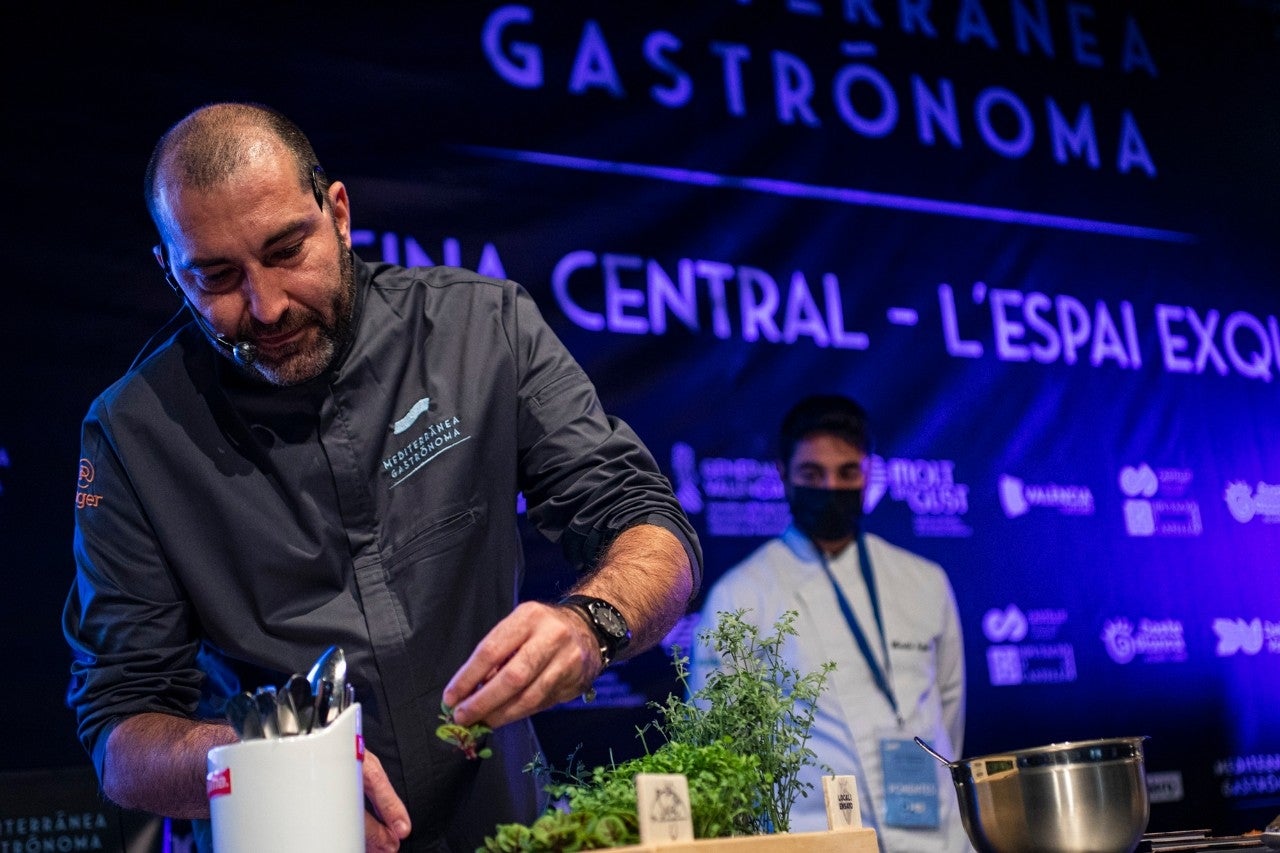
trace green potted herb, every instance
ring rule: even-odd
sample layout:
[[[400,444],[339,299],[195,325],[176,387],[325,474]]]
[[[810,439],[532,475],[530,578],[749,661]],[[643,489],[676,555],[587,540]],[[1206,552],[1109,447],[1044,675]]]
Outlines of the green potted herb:
[[[794,634],[795,611],[784,613],[767,637],[742,618],[744,611],[719,613],[717,625],[698,636],[716,650],[722,663],[700,690],[690,693],[688,659],[677,646],[672,654],[682,695],[670,694],[664,703],[650,702],[658,718],[638,730],[646,754],[626,762],[587,770],[569,759],[569,768],[557,771],[539,755],[526,769],[551,779],[547,789],[556,803],[531,825],[500,824],[478,852],[589,850],[639,844],[635,778],[636,773],[680,773],[688,779],[690,808],[696,839],[787,832],[792,804],[813,785],[798,780],[800,768],[818,761],[807,745],[815,713],[814,704],[836,664],[828,662],[806,675],[787,667],[780,654],[785,637]],[[439,735],[478,756],[475,739],[483,732],[462,732],[453,727],[446,708]],[[664,741],[651,752],[644,736],[652,728]]]
[[[786,611],[774,625],[773,633],[763,638],[756,626],[743,620],[743,610],[719,613],[716,627],[698,635],[716,651],[722,664],[708,677],[705,685],[686,699],[671,696],[659,707],[661,719],[653,724],[671,742],[697,746],[727,740],[736,750],[759,758],[756,810],[735,834],[763,834],[790,830],[789,814],[797,798],[808,793],[813,784],[799,780],[800,769],[809,764],[822,765],[808,745],[818,699],[835,664],[829,660],[807,675],[787,666],[781,652],[786,636],[794,636],[797,611]],[[689,695],[687,657],[681,657],[677,648],[673,658],[684,694]]]

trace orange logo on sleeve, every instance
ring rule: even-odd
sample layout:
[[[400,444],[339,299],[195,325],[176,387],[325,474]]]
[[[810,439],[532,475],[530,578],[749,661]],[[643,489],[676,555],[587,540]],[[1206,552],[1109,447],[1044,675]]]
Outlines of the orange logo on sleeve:
[[[102,497],[87,491],[93,484],[95,477],[95,470],[91,461],[86,458],[81,458],[79,462],[77,489],[75,502],[78,509],[99,506]]]

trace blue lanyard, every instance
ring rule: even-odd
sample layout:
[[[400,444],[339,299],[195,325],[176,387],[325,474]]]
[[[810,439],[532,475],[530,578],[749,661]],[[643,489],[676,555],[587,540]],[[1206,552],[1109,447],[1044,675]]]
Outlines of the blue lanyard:
[[[818,546],[817,551],[822,566],[832,584],[841,611],[873,676],[877,686],[889,703],[900,727],[903,723],[893,691],[888,680],[890,661],[878,595],[864,536],[860,532],[857,537],[857,548],[860,567],[868,593],[879,634],[886,667],[881,668],[871,651],[868,641],[831,569],[824,552]]]

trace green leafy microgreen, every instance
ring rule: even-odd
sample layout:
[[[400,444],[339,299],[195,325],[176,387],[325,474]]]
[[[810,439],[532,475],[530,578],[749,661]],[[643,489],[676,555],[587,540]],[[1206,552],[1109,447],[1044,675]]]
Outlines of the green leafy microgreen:
[[[452,708],[442,702],[439,719],[443,721],[436,731],[437,737],[458,747],[470,761],[492,757],[492,749],[482,744],[483,739],[493,730],[481,723],[464,726],[454,721]]]

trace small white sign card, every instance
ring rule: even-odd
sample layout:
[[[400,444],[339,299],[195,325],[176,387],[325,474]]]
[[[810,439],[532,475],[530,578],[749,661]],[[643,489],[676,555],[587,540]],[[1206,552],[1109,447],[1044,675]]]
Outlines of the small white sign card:
[[[856,779],[853,775],[822,776],[828,830],[861,829],[862,825]]]
[[[683,774],[660,774],[636,773],[635,780],[637,799],[640,844],[655,845],[680,841],[693,841],[693,831],[687,779]]]

